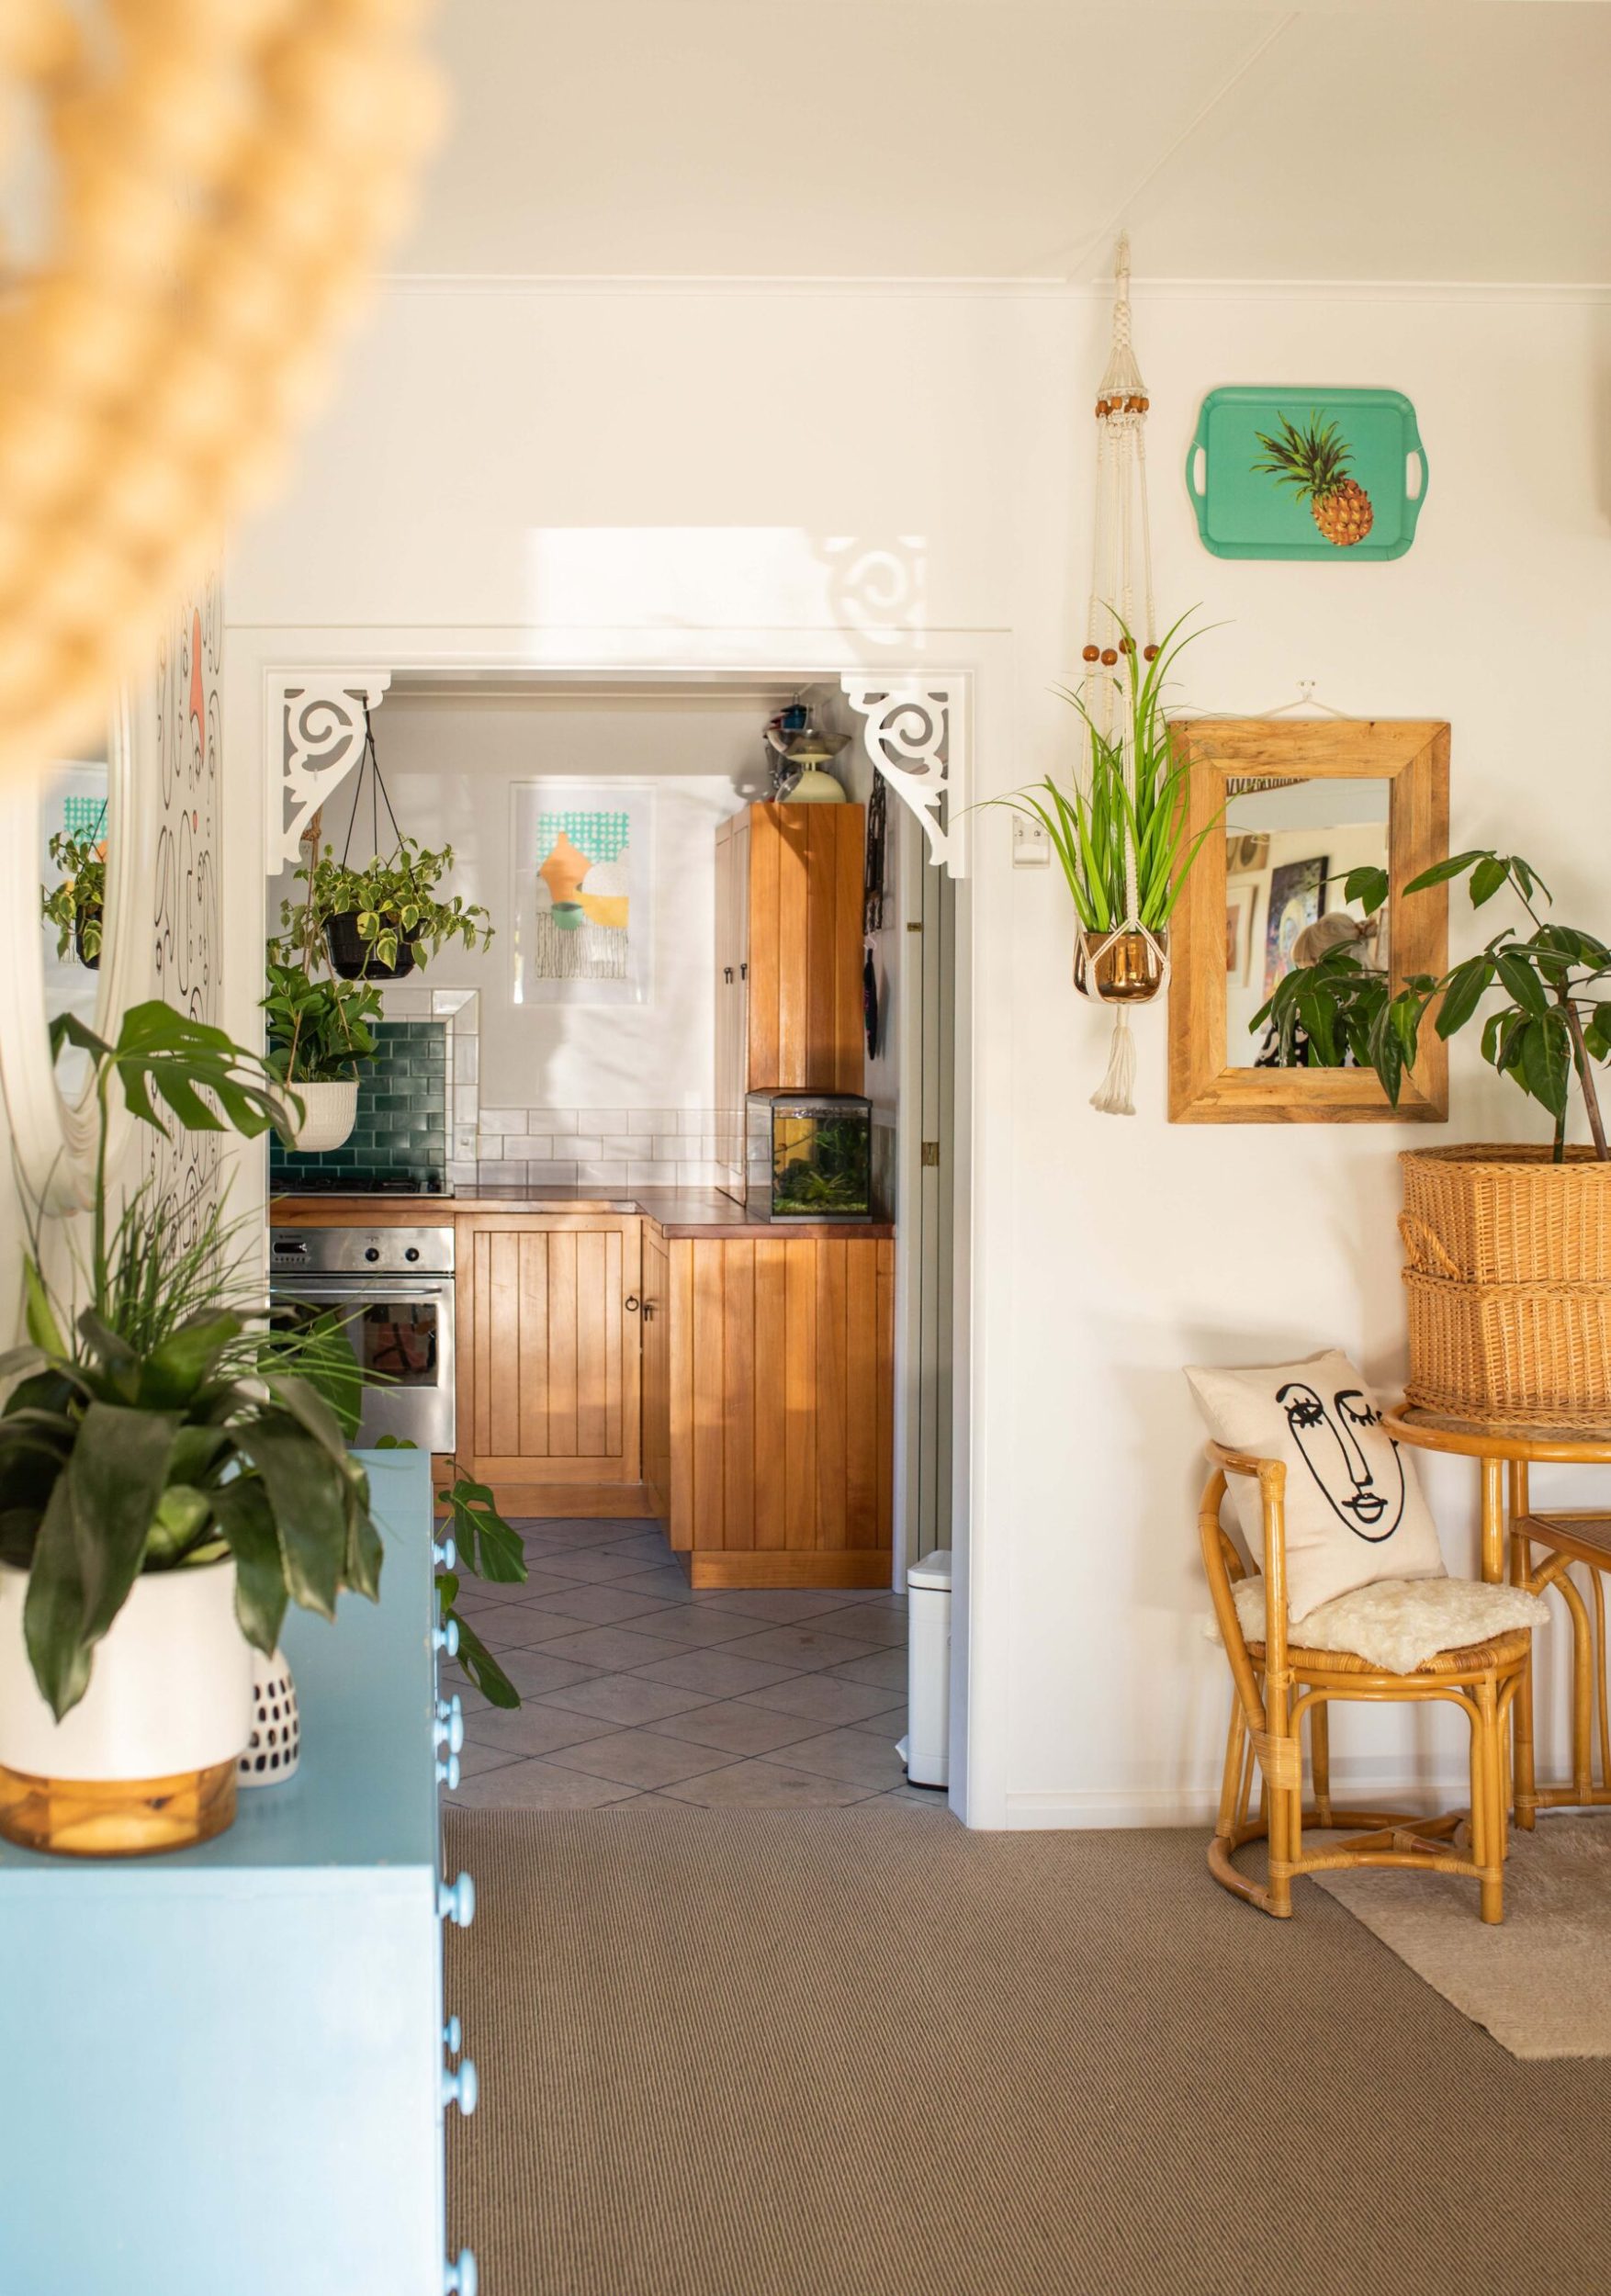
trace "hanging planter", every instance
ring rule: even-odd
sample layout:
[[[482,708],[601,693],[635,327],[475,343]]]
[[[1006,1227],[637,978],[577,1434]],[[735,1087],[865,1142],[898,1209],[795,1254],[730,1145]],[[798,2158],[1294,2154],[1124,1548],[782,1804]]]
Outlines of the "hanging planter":
[[[394,981],[410,975],[416,967],[415,945],[421,938],[422,929],[418,925],[398,936],[395,960],[387,963],[377,955],[372,942],[367,942],[360,936],[357,914],[347,912],[325,917],[323,929],[330,966],[338,978],[347,981]]]
[[[106,836],[80,838],[64,830],[51,836],[49,847],[51,861],[62,873],[55,887],[40,887],[42,917],[58,927],[57,956],[65,960],[70,950],[87,970],[99,970],[104,928],[106,887]]]
[[[313,978],[299,966],[276,961],[277,944],[269,944],[268,991],[262,1002],[268,1022],[267,1068],[286,1088],[276,1125],[287,1147],[303,1154],[321,1154],[342,1145],[353,1131],[356,1117],[360,1070],[379,1050],[372,1025],[381,1015],[381,996],[374,985]]]
[[[1110,355],[1096,398],[1098,441],[1094,563],[1081,686],[1062,692],[1082,719],[1087,754],[1070,793],[1051,778],[1000,801],[1040,821],[1064,870],[1076,917],[1073,975],[1077,993],[1115,1011],[1108,1073],[1090,1101],[1100,1113],[1133,1114],[1134,1050],[1128,1025],[1129,1008],[1155,1001],[1168,978],[1168,921],[1185,880],[1210,830],[1185,844],[1185,761],[1177,756],[1163,702],[1166,681],[1182,645],[1180,620],[1158,638],[1147,509],[1144,436],[1149,398],[1132,346],[1128,240],[1121,237],[1117,253]]]

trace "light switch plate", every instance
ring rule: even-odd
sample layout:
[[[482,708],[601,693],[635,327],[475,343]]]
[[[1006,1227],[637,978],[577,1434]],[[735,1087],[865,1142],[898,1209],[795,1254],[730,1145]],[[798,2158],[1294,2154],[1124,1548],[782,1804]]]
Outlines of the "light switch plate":
[[[1042,823],[1029,816],[1015,811],[1012,815],[1012,864],[1014,868],[1040,868],[1049,866],[1051,858],[1050,839]]]

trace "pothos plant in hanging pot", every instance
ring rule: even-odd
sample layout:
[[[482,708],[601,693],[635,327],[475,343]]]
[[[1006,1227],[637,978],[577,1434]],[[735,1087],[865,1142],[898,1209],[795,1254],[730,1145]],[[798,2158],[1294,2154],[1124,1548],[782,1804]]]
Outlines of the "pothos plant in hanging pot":
[[[57,831],[49,841],[50,860],[60,873],[55,886],[41,886],[41,908],[44,918],[58,927],[58,956],[65,959],[71,947],[84,968],[96,971],[100,966],[106,897],[107,850],[105,838],[81,838],[67,831]]]
[[[296,873],[307,885],[306,902],[299,910],[285,905],[281,925],[305,947],[315,938],[322,940],[332,972],[340,979],[384,982],[405,977],[447,942],[457,939],[468,950],[490,943],[493,931],[486,908],[456,896],[439,899],[437,889],[455,866],[452,846],[435,852],[400,833],[394,852],[354,867],[327,847],[310,870],[303,866]]]
[[[276,1117],[280,1088],[258,1061],[222,1033],[158,1001],[130,1008],[114,1042],[63,1016],[51,1033],[90,1054],[99,1145],[86,1255],[68,1299],[54,1295],[42,1272],[39,1236],[25,1259],[28,1344],[0,1360],[10,1387],[0,1422],[0,1835],[35,1848],[87,1855],[133,1854],[208,1839],[234,1817],[235,1763],[251,1728],[252,1649],[271,1653],[289,1601],[332,1617],[341,1589],[376,1595],[382,1559],[364,1475],[318,1390],[323,1339],[292,1340],[265,1331],[231,1266],[232,1229],[216,1207],[196,1221],[143,1183],[114,1208],[107,1166],[111,1094],[118,1089],[134,1117],[165,1131],[164,1113],[192,1129],[259,1136]]]

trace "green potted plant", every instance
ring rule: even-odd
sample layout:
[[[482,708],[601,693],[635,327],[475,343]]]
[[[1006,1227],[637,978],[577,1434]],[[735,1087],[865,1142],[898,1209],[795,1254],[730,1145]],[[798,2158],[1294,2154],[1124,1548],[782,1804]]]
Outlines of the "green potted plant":
[[[1445,1040],[1480,1023],[1480,1056],[1549,1120],[1549,1142],[1404,1151],[1405,1202],[1401,1226],[1409,1257],[1412,1401],[1489,1424],[1603,1426],[1611,1417],[1611,1164],[1596,1074],[1611,1056],[1611,949],[1594,933],[1551,920],[1549,887],[1522,857],[1475,848],[1434,865],[1405,886],[1406,897],[1464,876],[1474,909],[1507,893],[1521,914],[1443,976],[1414,975],[1395,990],[1388,974],[1344,946],[1286,975],[1251,1026],[1271,1025],[1282,1059],[1372,1067],[1395,1107],[1427,1016]],[[1385,871],[1349,872],[1344,893],[1372,916],[1389,897]],[[1569,1148],[1565,1135],[1574,1091],[1585,1114],[1590,1143]]]
[[[382,1016],[381,992],[371,984],[316,976],[303,964],[284,961],[283,945],[268,944],[267,991],[261,1005],[267,1018],[266,1067],[293,1095],[298,1108],[281,1119],[280,1130],[288,1146],[304,1153],[320,1153],[338,1147],[351,1134],[356,1116],[359,1068],[378,1051],[372,1025]]]
[[[394,852],[354,867],[327,846],[310,869],[305,864],[295,873],[309,888],[302,907],[283,906],[281,927],[304,954],[322,941],[332,972],[343,979],[389,980],[400,978],[425,964],[445,941],[459,940],[468,950],[488,945],[493,934],[487,909],[458,897],[438,898],[437,889],[455,864],[451,845],[434,852],[402,833]]]
[[[86,969],[99,969],[105,915],[107,857],[105,838],[81,838],[67,831],[57,831],[49,841],[50,861],[61,873],[56,885],[40,887],[43,917],[58,927],[57,956],[65,958],[71,946]]]
[[[1164,691],[1170,670],[1195,632],[1182,638],[1183,616],[1156,647],[1140,647],[1124,623],[1110,665],[1119,670],[1119,705],[1110,723],[1099,717],[1084,690],[1058,689],[1080,717],[1088,748],[1086,770],[1066,791],[1053,776],[992,802],[1036,819],[1044,830],[1065,876],[1076,917],[1074,965],[1076,987],[1106,1003],[1148,1002],[1162,985],[1169,921],[1185,879],[1209,831],[1185,843],[1185,762],[1176,755],[1172,730],[1165,716]]]
[[[158,1001],[131,1007],[114,1043],[63,1015],[51,1034],[90,1054],[99,1136],[96,1186],[74,1305],[53,1296],[41,1271],[39,1235],[25,1261],[28,1344],[0,1360],[11,1386],[0,1421],[0,1834],[33,1847],[83,1854],[130,1854],[208,1839],[233,1818],[236,1760],[250,1734],[252,1649],[271,1653],[288,1601],[332,1618],[341,1590],[377,1594],[382,1556],[364,1477],[319,1389],[322,1344],[268,1334],[228,1263],[233,1231],[215,1207],[193,1228],[143,1184],[111,1210],[107,1173],[107,1122],[114,1086],[141,1121],[166,1130],[159,1107],[191,1129],[260,1136],[278,1113],[278,1081],[224,1034]]]

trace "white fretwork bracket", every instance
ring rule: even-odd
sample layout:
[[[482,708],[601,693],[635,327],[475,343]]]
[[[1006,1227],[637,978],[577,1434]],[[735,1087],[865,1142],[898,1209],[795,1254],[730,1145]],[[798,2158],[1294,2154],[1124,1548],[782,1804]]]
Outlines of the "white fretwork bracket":
[[[924,679],[887,680],[848,673],[841,675],[840,686],[851,708],[863,718],[861,741],[873,766],[919,820],[927,837],[930,861],[957,880],[966,875],[965,807],[967,777],[965,692],[962,684]]]
[[[391,681],[389,670],[359,669],[272,672],[267,684],[265,741],[268,817],[265,850],[268,875],[297,863],[306,825],[358,764],[365,748],[366,711],[378,707]]]

